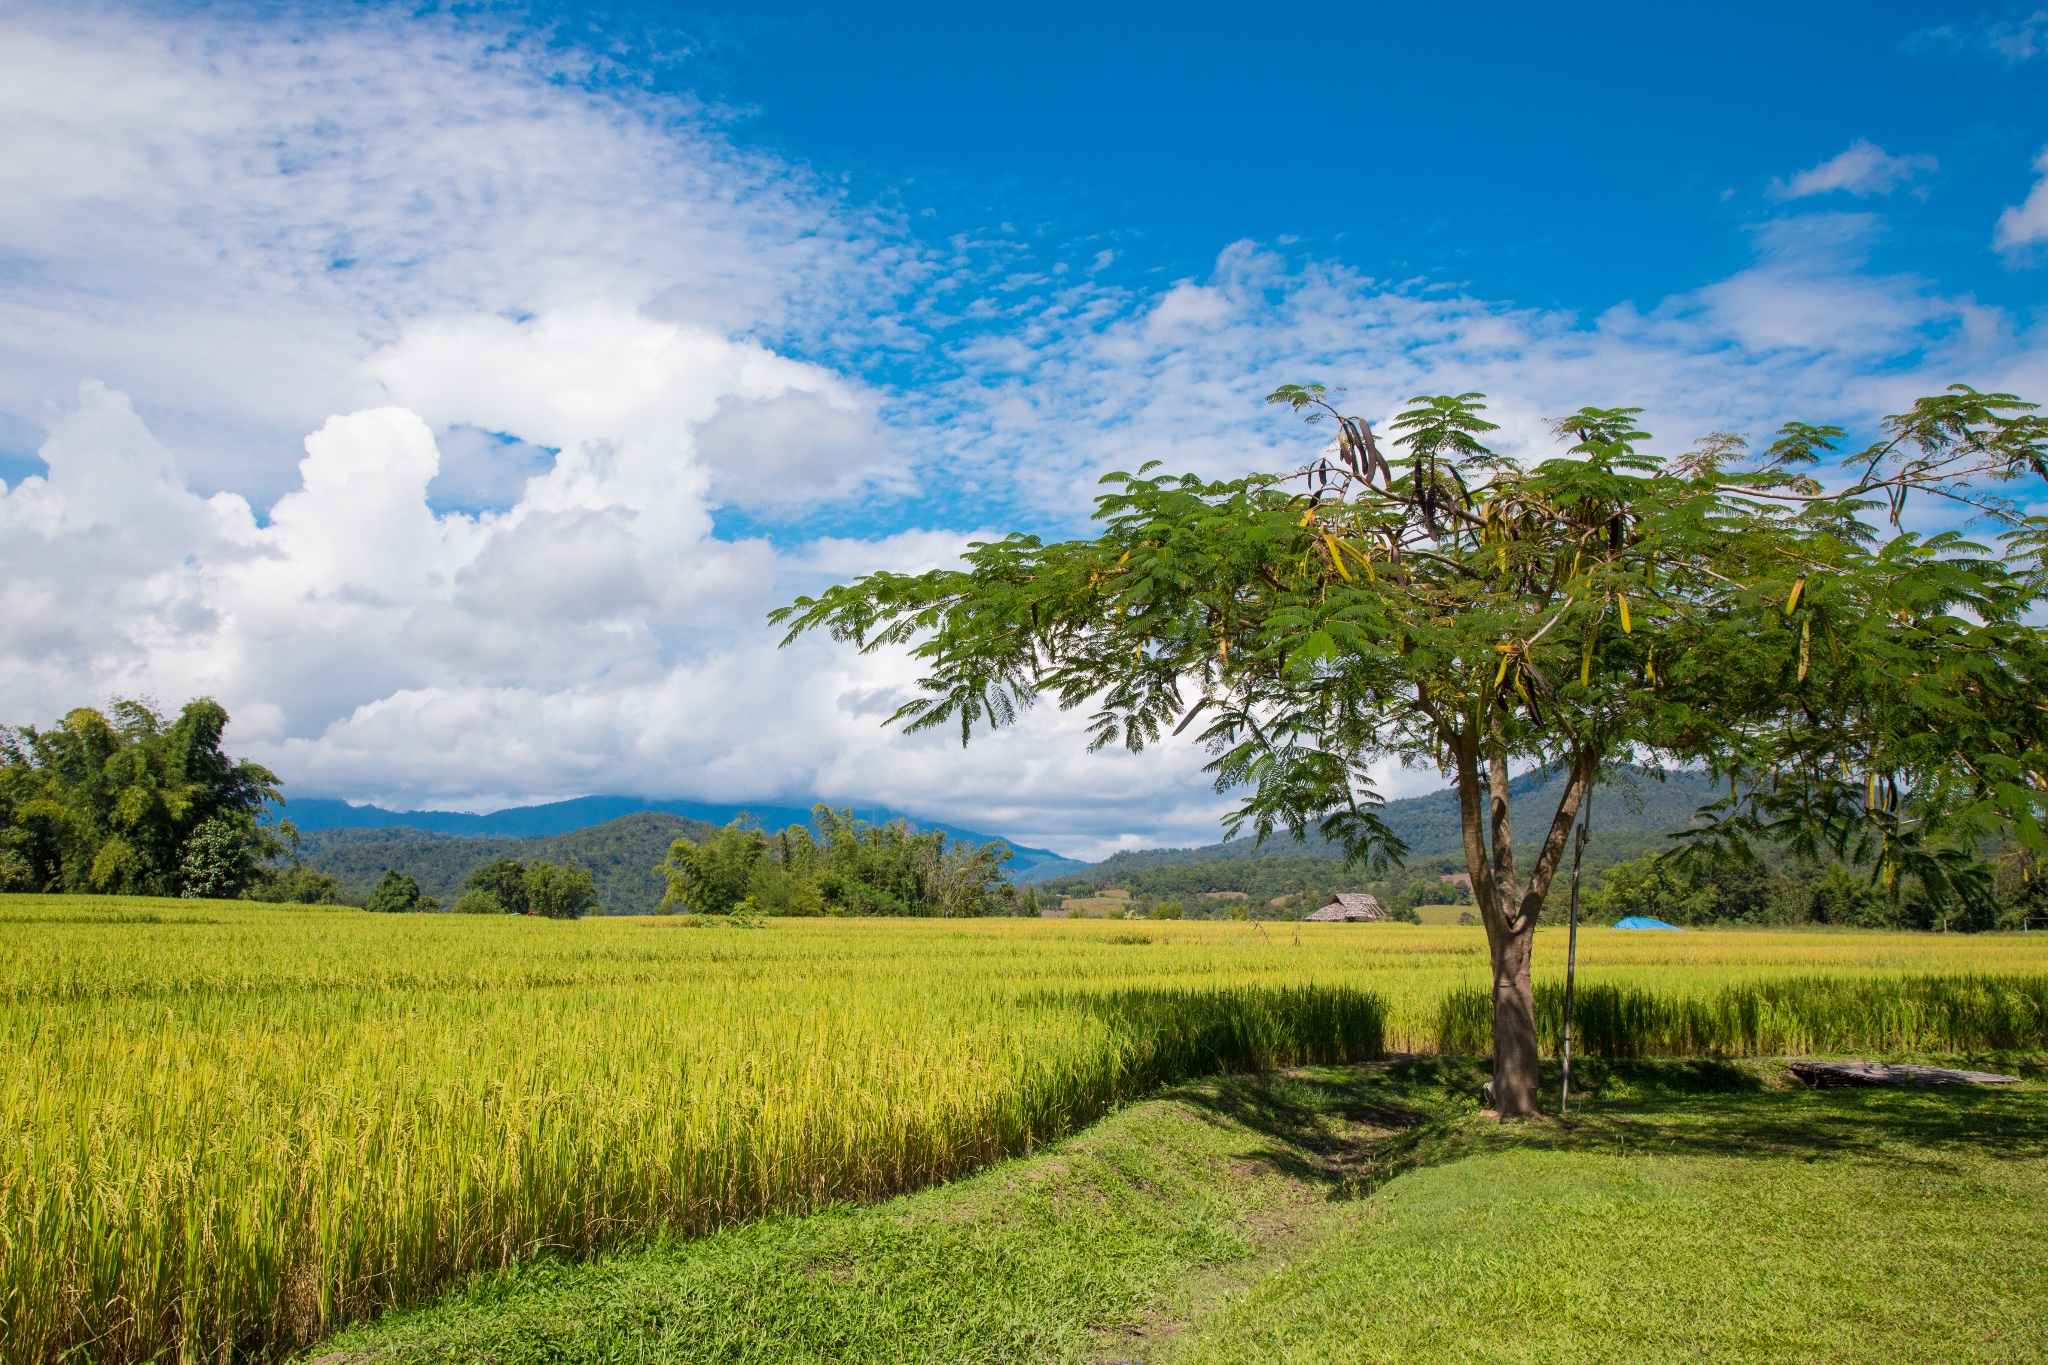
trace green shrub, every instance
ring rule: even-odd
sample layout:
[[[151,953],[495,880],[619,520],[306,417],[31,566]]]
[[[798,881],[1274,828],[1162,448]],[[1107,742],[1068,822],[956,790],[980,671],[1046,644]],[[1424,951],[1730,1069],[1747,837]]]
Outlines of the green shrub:
[[[242,895],[249,900],[270,903],[291,903],[317,905],[353,904],[341,880],[331,875],[300,864],[284,868],[260,870],[255,881]]]
[[[508,913],[508,909],[496,893],[479,887],[470,887],[462,892],[452,909],[459,914],[491,914],[496,915]]]

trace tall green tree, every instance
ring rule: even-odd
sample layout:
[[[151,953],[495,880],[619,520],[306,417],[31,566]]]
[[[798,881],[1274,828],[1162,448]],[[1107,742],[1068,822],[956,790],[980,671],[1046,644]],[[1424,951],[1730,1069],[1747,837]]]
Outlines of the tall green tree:
[[[1219,789],[1246,789],[1229,830],[1320,832],[1374,868],[1406,851],[1378,816],[1369,766],[1386,760],[1439,768],[1458,790],[1465,861],[1491,950],[1495,1094],[1504,1117],[1536,1113],[1538,1062],[1530,972],[1533,933],[1587,791],[1608,764],[1705,765],[1732,786],[1702,835],[1726,857],[1765,839],[1862,856],[1885,885],[1911,876],[1936,896],[1967,893],[1973,842],[2001,828],[2041,851],[2048,750],[2040,698],[2048,693],[2042,634],[2024,618],[2042,599],[2048,526],[2002,497],[2002,485],[2048,477],[2048,424],[2017,398],[1957,386],[1885,421],[1880,438],[1824,484],[1814,467],[1844,439],[1840,429],[1789,421],[1761,452],[1718,432],[1668,462],[1646,451],[1637,408],[1584,408],[1551,424],[1564,450],[1527,463],[1493,451],[1479,393],[1419,397],[1392,422],[1392,442],[1314,385],[1283,387],[1269,399],[1332,429],[1332,445],[1301,470],[1222,481],[1154,474],[1157,464],[1106,477],[1096,538],[1049,544],[1021,533],[970,547],[964,568],[864,577],[772,613],[790,635],[821,628],[866,650],[909,645],[926,670],[921,693],[892,717],[908,729],[1007,725],[1042,695],[1093,709],[1093,744],[1139,748],[1200,721]],[[1507,785],[1518,767],[1540,763],[1568,776],[1532,861],[1516,863]],[[1995,545],[1899,529],[1910,499],[1931,499],[1990,526]]]
[[[432,898],[424,896],[416,880],[409,875],[387,867],[377,886],[373,888],[365,904],[366,910],[377,913],[410,913],[437,910],[439,905]]]
[[[8,889],[155,895],[238,895],[256,879],[259,860],[281,852],[293,834],[289,826],[264,824],[267,803],[282,800],[277,777],[259,764],[231,759],[222,747],[229,714],[209,697],[188,702],[171,722],[145,701],[117,700],[106,711],[76,709],[46,731],[30,727],[0,730],[0,883]]]
[[[529,909],[526,881],[527,866],[516,858],[500,858],[471,871],[463,883],[464,892],[480,892],[491,898],[496,908],[488,913],[526,914]]]
[[[593,877],[587,869],[576,865],[558,865],[544,859],[536,859],[526,867],[523,879],[526,905],[531,913],[548,918],[574,919],[602,910],[596,899]]]
[[[668,858],[652,870],[666,879],[668,888],[656,912],[669,913],[679,906],[697,914],[729,914],[749,898],[756,869],[768,859],[768,841],[759,829],[737,821],[697,842],[681,836],[672,842]]]

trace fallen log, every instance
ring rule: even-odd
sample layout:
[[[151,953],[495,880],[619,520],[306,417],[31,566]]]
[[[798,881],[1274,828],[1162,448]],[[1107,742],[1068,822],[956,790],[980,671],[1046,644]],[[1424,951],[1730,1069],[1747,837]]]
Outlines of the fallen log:
[[[2001,1074],[1909,1064],[1889,1064],[1871,1061],[1824,1062],[1801,1060],[1788,1063],[1788,1069],[1797,1077],[1817,1087],[1894,1084],[1944,1085],[1949,1084],[2016,1084],[2019,1078]]]

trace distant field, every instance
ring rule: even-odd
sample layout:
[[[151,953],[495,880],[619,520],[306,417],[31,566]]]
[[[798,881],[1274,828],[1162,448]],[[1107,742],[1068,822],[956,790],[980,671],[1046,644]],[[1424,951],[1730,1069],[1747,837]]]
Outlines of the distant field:
[[[678,920],[406,916],[237,903],[0,896],[0,1132],[12,1155],[0,1173],[0,1356],[136,1360],[159,1352],[277,1354],[385,1305],[414,1301],[466,1274],[550,1249],[580,1255],[664,1228],[692,1232],[774,1211],[900,1192],[1034,1147],[1161,1083],[1199,1074],[1435,1049],[1487,972],[1478,928],[1123,921],[779,921],[766,930],[698,929]],[[1768,985],[1780,1038],[1824,995],[1830,1038],[1915,1046],[1984,1028],[2041,1029],[2048,939],[1798,932],[1646,935],[1591,929],[1580,940],[1587,985],[1697,1002]],[[1557,977],[1563,935],[1546,931],[1539,943],[1540,979]],[[1800,985],[1817,977],[1857,984],[1855,1000]],[[1914,983],[1927,975],[1975,978],[1942,994]],[[1693,1039],[1727,1011],[1683,1017]]]
[[[1079,910],[1084,917],[1102,918],[1120,910],[1127,915],[1133,911],[1132,901],[1127,897],[1081,897],[1070,896],[1061,898],[1060,911],[1064,913]]]

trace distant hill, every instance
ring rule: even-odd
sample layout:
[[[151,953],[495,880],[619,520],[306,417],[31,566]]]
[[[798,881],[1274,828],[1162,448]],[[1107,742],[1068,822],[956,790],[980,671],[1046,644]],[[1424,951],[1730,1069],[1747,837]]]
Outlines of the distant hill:
[[[1318,864],[1341,861],[1341,849],[1315,836],[1301,841],[1282,834],[1257,845],[1248,837],[1200,847],[1132,851],[1043,880],[1054,890],[1117,884],[1159,896],[1229,890],[1259,895],[1331,884],[1331,890],[1363,889],[1367,883],[1360,876],[1318,871]],[[1604,865],[1668,846],[1665,834],[1690,826],[1696,809],[1720,793],[1702,774],[1679,773],[1661,780],[1638,770],[1622,769],[1594,791],[1588,859],[1591,865]],[[1380,816],[1409,846],[1405,861],[1415,872],[1462,869],[1462,836],[1455,790],[1387,802]],[[1510,782],[1510,807],[1519,852],[1533,853],[1562,793],[1564,777],[1538,771]]]
[[[282,813],[303,832],[404,829],[469,839],[489,838],[532,839],[558,836],[608,823],[632,814],[663,813],[714,826],[723,826],[742,813],[750,814],[768,829],[810,822],[811,806],[727,805],[687,801],[652,801],[636,797],[595,795],[477,815],[465,812],[433,811],[398,811],[322,798],[289,798]],[[942,829],[955,838],[978,844],[1001,841],[1013,850],[1008,869],[1014,882],[1028,882],[1087,866],[1045,849],[1026,847],[1004,838],[943,823],[911,818],[920,829]],[[874,824],[905,817],[886,809],[854,807],[855,815]]]
[[[308,865],[338,878],[358,896],[365,895],[389,868],[411,875],[425,892],[450,907],[470,871],[503,857],[579,864],[591,872],[599,901],[608,914],[651,914],[666,890],[663,881],[649,870],[665,858],[671,842],[680,835],[696,839],[713,832],[714,825],[664,812],[643,811],[547,838],[467,837],[407,827],[317,830],[302,836],[302,857]]]

